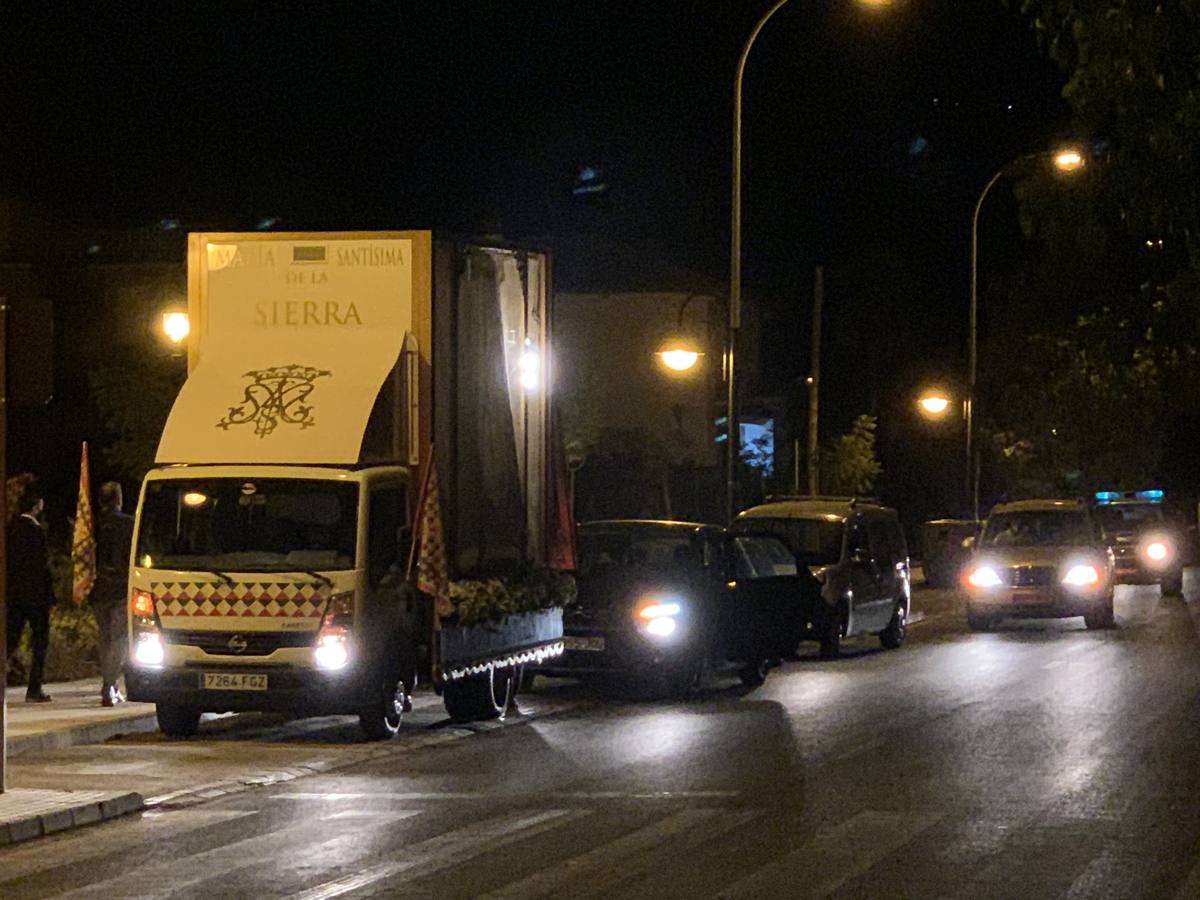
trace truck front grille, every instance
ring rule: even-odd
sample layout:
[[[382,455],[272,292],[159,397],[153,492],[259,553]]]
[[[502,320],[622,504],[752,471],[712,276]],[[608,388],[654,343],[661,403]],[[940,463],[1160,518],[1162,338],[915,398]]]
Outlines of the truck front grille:
[[[164,639],[168,644],[197,647],[207,654],[227,656],[266,656],[278,649],[312,646],[316,631],[274,632],[247,632],[192,630],[163,630]]]

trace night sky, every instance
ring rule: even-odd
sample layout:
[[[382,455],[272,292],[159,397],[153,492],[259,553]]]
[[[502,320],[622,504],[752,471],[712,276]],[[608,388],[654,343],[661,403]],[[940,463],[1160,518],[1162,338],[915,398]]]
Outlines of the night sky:
[[[250,228],[269,216],[282,228],[435,227],[535,241],[554,251],[558,289],[676,289],[726,284],[728,264],[729,157],[732,78],[740,45],[768,2],[439,2],[421,3],[5,3],[0,17],[2,190],[47,207],[58,217],[82,223],[147,226],[172,217],[184,228]],[[751,57],[745,89],[745,289],[764,321],[762,392],[782,392],[804,371],[813,264],[827,265],[827,411],[834,421],[883,407],[909,374],[952,370],[963,358],[969,216],[974,197],[992,170],[1009,159],[1068,135],[1059,74],[1038,53],[1027,27],[996,0],[905,0],[889,12],[864,10],[850,2],[796,0],[769,23]],[[987,222],[991,247],[1018,247],[1015,213],[1003,194]]]

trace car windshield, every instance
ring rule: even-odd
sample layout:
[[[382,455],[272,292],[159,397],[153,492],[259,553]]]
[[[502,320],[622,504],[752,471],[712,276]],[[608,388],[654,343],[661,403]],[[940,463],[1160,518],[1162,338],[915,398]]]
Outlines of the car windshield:
[[[584,527],[578,534],[579,577],[584,578],[600,578],[619,574],[642,573],[690,573],[699,570],[703,564],[701,538],[690,528],[645,525]]]
[[[1030,510],[999,513],[988,518],[980,544],[989,547],[1072,546],[1091,544],[1095,539],[1087,517],[1084,513],[1072,510]]]
[[[1099,518],[1105,534],[1136,531],[1150,525],[1160,524],[1166,520],[1162,507],[1156,504],[1130,504],[1128,505],[1108,505],[1098,507]]]
[[[759,535],[760,536],[742,536],[735,539],[736,578],[740,580],[752,580],[780,576],[792,576],[797,574],[797,564],[794,554],[777,538]]]
[[[254,571],[343,570],[355,567],[358,488],[355,484],[319,479],[262,479],[204,478],[153,480],[146,484],[135,557],[139,566],[158,569],[202,569]]]
[[[841,559],[844,524],[841,518],[824,519],[752,517],[737,521],[734,528],[738,533],[774,536],[782,540],[799,563],[808,566],[818,566],[835,564]]]

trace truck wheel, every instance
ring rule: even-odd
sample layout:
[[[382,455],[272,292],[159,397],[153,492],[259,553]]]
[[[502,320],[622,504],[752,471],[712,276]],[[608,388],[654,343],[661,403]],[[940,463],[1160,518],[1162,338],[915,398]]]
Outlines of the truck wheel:
[[[820,616],[817,624],[820,634],[820,644],[819,657],[823,660],[837,660],[840,656],[840,647],[842,627],[840,610],[833,610],[825,608]]]
[[[171,704],[157,703],[156,708],[156,716],[158,725],[161,732],[169,738],[188,738],[194,736],[197,731],[201,715],[200,711],[192,708]]]
[[[502,719],[508,712],[515,680],[513,668],[503,668],[449,682],[444,687],[443,698],[445,707],[452,720],[462,722],[491,719]]]
[[[903,644],[906,634],[906,616],[904,603],[896,605],[893,616],[885,630],[880,633],[879,637],[882,648],[890,650],[897,649]]]
[[[1163,597],[1168,597],[1181,596],[1183,592],[1183,572],[1181,572],[1164,575],[1161,581],[1161,593]]]
[[[758,659],[748,663],[739,670],[739,678],[746,687],[757,687],[762,685],[765,681],[770,668],[770,662],[766,659]]]
[[[378,687],[368,706],[359,712],[360,728],[368,740],[377,741],[393,737],[400,729],[407,698],[404,682],[385,678]]]

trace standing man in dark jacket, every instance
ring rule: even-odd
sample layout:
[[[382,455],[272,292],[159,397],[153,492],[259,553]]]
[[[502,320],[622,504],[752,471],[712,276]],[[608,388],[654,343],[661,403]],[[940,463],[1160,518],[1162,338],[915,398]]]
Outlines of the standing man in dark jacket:
[[[117,685],[127,653],[127,620],[128,572],[134,518],[122,512],[123,498],[121,484],[110,481],[101,486],[99,494],[100,513],[96,537],[96,578],[89,600],[99,627],[99,647],[102,677],[101,702],[102,706],[112,706],[124,700]]]
[[[52,698],[42,689],[50,628],[50,611],[54,601],[45,533],[39,518],[44,508],[44,501],[35,482],[31,481],[23,487],[18,507],[20,514],[9,526],[7,552],[7,611],[6,618],[8,659],[12,658],[19,644],[24,626],[28,622],[31,628],[32,661],[25,702],[49,702]]]

